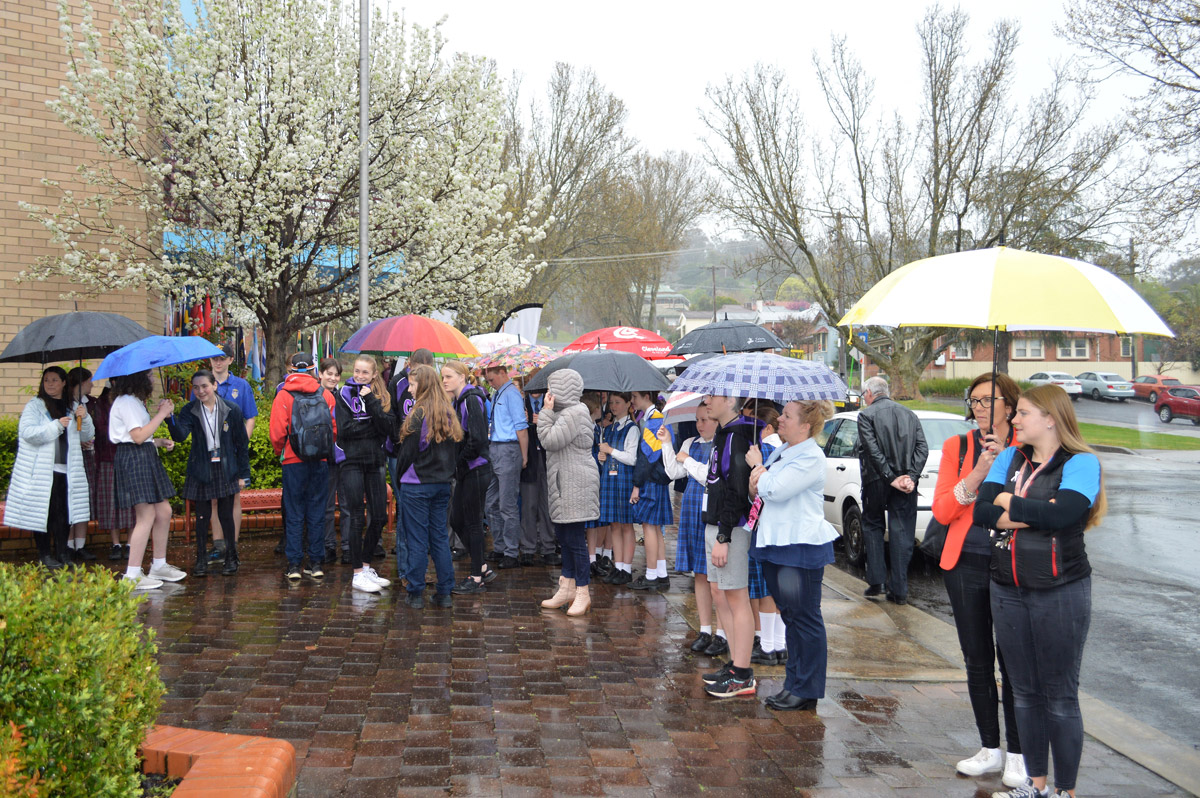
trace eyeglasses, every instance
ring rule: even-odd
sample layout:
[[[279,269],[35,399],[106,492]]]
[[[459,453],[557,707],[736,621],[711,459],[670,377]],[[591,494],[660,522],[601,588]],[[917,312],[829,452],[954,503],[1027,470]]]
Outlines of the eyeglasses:
[[[966,401],[967,407],[972,408],[979,406],[985,408],[991,408],[993,404],[993,397],[987,396],[988,397],[976,398],[968,398]],[[1002,397],[995,397],[998,398],[1002,400]]]

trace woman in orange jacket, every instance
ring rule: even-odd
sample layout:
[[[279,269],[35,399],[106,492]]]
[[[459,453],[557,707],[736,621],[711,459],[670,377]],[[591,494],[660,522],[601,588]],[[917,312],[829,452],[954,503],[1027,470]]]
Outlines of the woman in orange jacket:
[[[957,772],[973,777],[1002,771],[1005,786],[1016,787],[1025,784],[1027,776],[1017,731],[1013,697],[1003,659],[995,646],[990,601],[990,541],[987,529],[973,524],[974,500],[998,453],[1012,443],[1011,421],[1021,390],[1008,375],[997,373],[993,389],[992,374],[986,373],[974,379],[968,391],[967,419],[977,421],[978,428],[969,434],[950,437],[944,443],[932,509],[936,520],[949,526],[940,562],[966,667],[969,694],[981,740],[980,752],[957,763]],[[1003,704],[1007,755],[1001,750],[997,699]],[[998,698],[995,671],[998,659],[1002,686]]]

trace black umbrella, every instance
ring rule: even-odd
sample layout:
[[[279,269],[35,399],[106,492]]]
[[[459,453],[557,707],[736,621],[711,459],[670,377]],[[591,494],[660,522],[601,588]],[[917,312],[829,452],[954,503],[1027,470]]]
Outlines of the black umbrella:
[[[0,354],[0,362],[47,363],[100,358],[130,343],[148,337],[151,333],[135,322],[118,314],[102,312],[81,312],[77,311],[40,318],[24,327]]]
[[[777,349],[786,349],[787,345],[773,333],[750,322],[730,320],[726,319],[701,326],[685,335],[672,348],[670,355],[689,355],[699,353],[728,353]]]
[[[669,389],[670,383],[665,376],[646,360],[636,354],[612,350],[589,350],[559,357],[544,367],[525,387],[526,392],[547,391],[549,375],[562,368],[571,368],[581,375],[586,390],[623,392],[636,391],[660,391]]]
[[[677,375],[681,375],[689,366],[711,358],[720,356],[723,353],[718,352],[714,353],[704,353],[689,357],[685,360],[677,364],[671,366],[666,370],[672,371]]]

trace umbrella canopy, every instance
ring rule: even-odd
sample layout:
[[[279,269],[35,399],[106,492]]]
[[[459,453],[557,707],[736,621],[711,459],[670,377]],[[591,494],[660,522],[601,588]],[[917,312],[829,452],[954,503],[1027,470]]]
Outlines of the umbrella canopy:
[[[672,355],[687,355],[703,353],[729,353],[787,348],[786,344],[773,333],[751,322],[726,319],[704,325],[684,335],[671,350]]]
[[[480,353],[487,355],[500,349],[519,344],[529,344],[520,334],[499,332],[471,335],[468,340],[473,344]]]
[[[544,367],[558,356],[557,352],[547,347],[527,344],[516,344],[499,349],[489,354],[485,354],[476,360],[475,364],[477,368],[503,367],[512,372],[523,375],[527,374],[535,369]]]
[[[632,353],[610,350],[592,350],[565,355],[556,359],[543,368],[525,387],[525,391],[543,391],[547,389],[549,376],[560,368],[571,368],[581,375],[585,389],[622,392],[635,391],[662,391],[670,388],[670,383],[664,375],[642,358]]]
[[[648,330],[624,326],[599,329],[583,334],[562,350],[564,354],[598,349],[613,350],[632,353],[646,359],[662,358],[671,354],[671,344],[664,338]]]
[[[204,338],[195,336],[149,336],[114,351],[103,360],[94,375],[95,380],[133,374],[150,369],[210,358],[223,355],[222,350]]]
[[[1130,286],[1108,270],[1077,260],[1002,247],[935,256],[910,263],[881,279],[838,321],[838,326],[924,326],[1004,330],[1052,330],[1174,336],[1164,322]]]
[[[688,391],[675,391],[664,405],[663,412],[667,424],[673,425],[690,421],[695,421],[700,404],[707,398],[707,394]]]
[[[132,320],[115,313],[79,311],[44,317],[29,324],[17,334],[0,355],[0,362],[46,363],[99,358],[130,343],[149,337],[151,333]]]
[[[719,356],[689,366],[673,385],[673,390],[716,395],[768,399],[780,403],[796,400],[837,400],[846,398],[847,389],[842,380],[823,363],[796,359],[763,352],[753,352]]]
[[[481,353],[461,332],[448,324],[428,317],[412,314],[403,316],[385,318],[370,323],[360,329],[341,347],[340,351],[350,353],[370,353],[395,356],[407,356],[419,348],[429,349],[437,357],[476,357]]]

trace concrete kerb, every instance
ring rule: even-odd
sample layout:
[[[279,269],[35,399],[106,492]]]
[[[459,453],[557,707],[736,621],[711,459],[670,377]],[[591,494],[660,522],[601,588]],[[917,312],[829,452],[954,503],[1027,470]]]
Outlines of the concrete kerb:
[[[1194,794],[1200,795],[1200,751],[1081,691],[1080,702],[1086,733],[1105,745],[1163,778]],[[879,608],[891,618],[899,629],[920,644],[959,667],[964,666],[954,626],[912,605],[899,606],[880,601]],[[843,593],[855,593],[860,596],[866,587],[865,582],[834,568],[826,568],[824,580]]]

